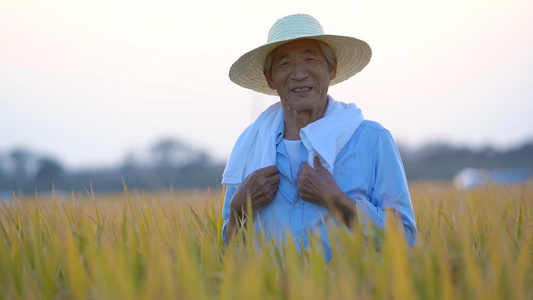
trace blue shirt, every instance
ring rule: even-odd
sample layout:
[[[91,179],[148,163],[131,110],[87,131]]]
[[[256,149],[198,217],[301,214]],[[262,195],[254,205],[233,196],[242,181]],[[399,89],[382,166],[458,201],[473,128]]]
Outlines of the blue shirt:
[[[395,210],[403,225],[408,245],[415,245],[417,232],[413,210],[402,162],[396,145],[389,131],[376,122],[364,120],[346,145],[337,156],[333,170],[333,177],[342,191],[355,201],[357,209],[357,216],[363,227],[369,222],[380,228],[385,228],[385,209],[391,209]],[[276,165],[279,170],[280,179],[279,188],[273,201],[267,205],[254,211],[254,224],[257,229],[264,230],[267,237],[271,236],[283,241],[287,233],[296,243],[297,247],[301,245],[307,248],[309,244],[309,238],[306,233],[308,227],[312,234],[317,233],[321,240],[326,259],[331,260],[331,247],[328,240],[327,231],[330,226],[337,226],[337,222],[331,218],[327,207],[305,201],[299,197],[294,177],[291,173],[291,169],[287,151],[283,142],[284,127],[282,123],[277,131],[276,146]],[[227,186],[222,214],[224,220],[223,233],[223,240],[227,242],[225,231],[229,217],[230,202],[237,188]],[[299,155],[301,162],[307,161],[308,150],[301,144]]]

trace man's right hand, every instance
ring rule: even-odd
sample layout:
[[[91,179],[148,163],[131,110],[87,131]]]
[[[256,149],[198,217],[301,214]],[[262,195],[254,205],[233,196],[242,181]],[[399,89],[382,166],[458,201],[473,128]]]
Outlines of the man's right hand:
[[[232,213],[236,212],[240,216],[247,211],[248,199],[249,199],[252,206],[252,211],[268,204],[273,200],[278,189],[278,184],[280,180],[278,173],[278,168],[275,166],[269,166],[257,170],[250,174],[238,187],[230,202],[230,208]]]
[[[239,226],[240,219],[242,219],[243,214],[247,212],[248,208],[248,203],[250,203],[252,211],[268,204],[273,200],[278,189],[278,185],[280,180],[279,171],[276,166],[270,166],[256,170],[250,174],[238,187],[230,202],[230,212],[229,221],[226,229],[226,233],[228,240],[237,233]]]

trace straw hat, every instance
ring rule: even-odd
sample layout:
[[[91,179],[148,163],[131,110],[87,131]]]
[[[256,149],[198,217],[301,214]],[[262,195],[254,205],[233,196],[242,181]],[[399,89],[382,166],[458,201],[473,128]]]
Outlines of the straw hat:
[[[298,39],[309,38],[325,42],[335,51],[337,58],[337,69],[336,78],[330,81],[330,86],[346,80],[360,71],[369,63],[371,56],[371,50],[368,44],[361,40],[350,37],[333,35],[326,35],[322,27],[318,21],[310,15],[304,14],[295,14],[287,16],[276,21],[269,31],[267,43],[241,56],[231,67],[229,74],[230,79],[235,83],[243,87],[262,93],[270,95],[277,95],[277,92],[269,87],[263,73],[263,66],[267,55],[276,48],[285,43]]]

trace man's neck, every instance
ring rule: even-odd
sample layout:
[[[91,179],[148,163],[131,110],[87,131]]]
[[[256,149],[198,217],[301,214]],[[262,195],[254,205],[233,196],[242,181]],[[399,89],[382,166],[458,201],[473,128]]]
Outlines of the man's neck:
[[[312,110],[296,111],[284,108],[284,123],[285,127],[284,134],[284,138],[288,140],[299,140],[301,139],[299,134],[301,129],[323,117],[325,112],[326,107],[316,110]]]

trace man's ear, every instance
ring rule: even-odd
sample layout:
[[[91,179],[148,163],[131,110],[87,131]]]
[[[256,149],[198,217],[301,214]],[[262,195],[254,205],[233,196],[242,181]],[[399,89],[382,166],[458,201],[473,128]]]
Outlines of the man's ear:
[[[270,77],[270,74],[265,70],[263,70],[263,73],[267,82],[268,86],[273,90],[275,90],[275,88],[272,81]]]
[[[330,67],[330,81],[336,78],[337,66],[337,60],[336,57],[334,61]]]

